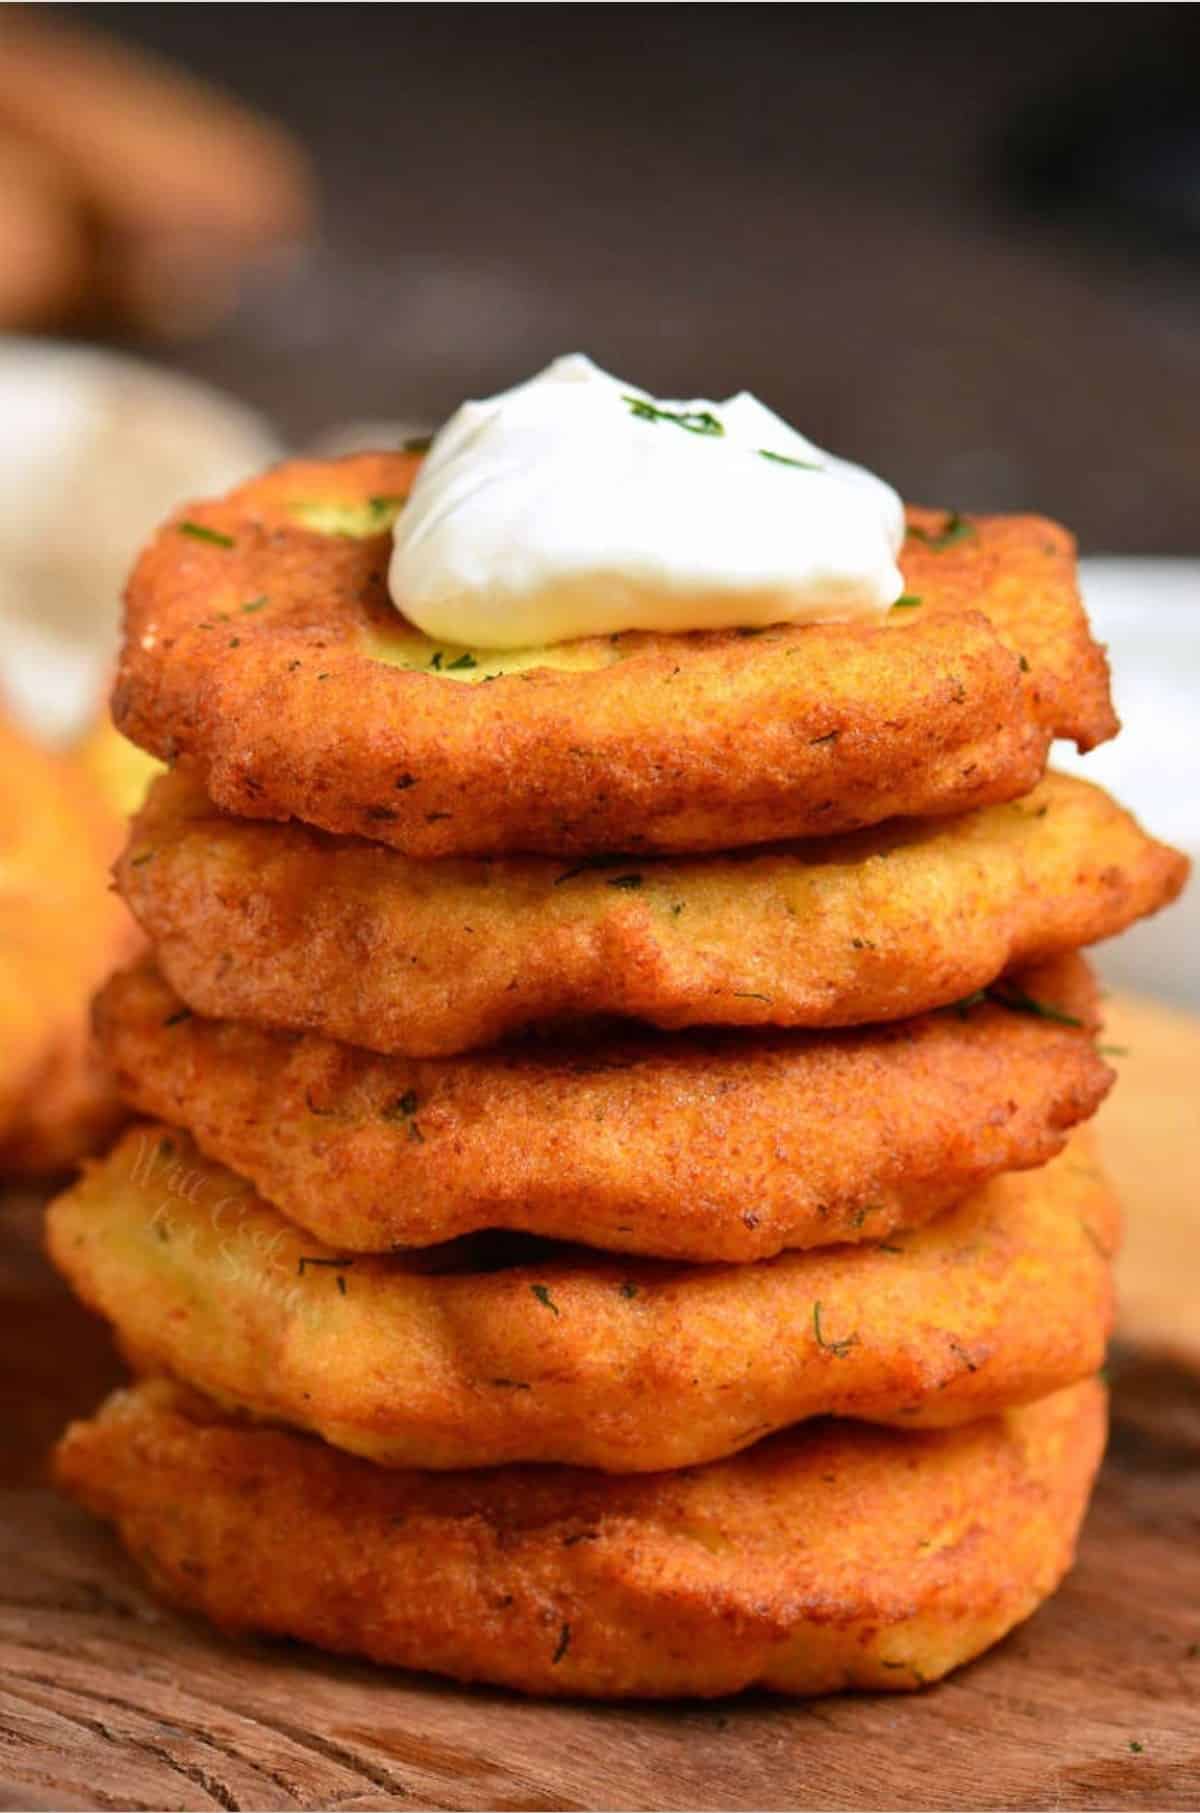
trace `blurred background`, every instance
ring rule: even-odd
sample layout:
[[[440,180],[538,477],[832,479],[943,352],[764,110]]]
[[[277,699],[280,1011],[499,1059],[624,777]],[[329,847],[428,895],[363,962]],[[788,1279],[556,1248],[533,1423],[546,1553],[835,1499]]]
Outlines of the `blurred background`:
[[[575,348],[659,395],[720,395],[745,385],[818,441],[874,467],[913,499],[964,509],[1041,509],[1080,533],[1089,601],[1114,652],[1127,737],[1088,760],[1087,771],[1125,795],[1155,829],[1200,851],[1200,790],[1191,705],[1200,676],[1200,14],[1194,6],[645,6],[151,5],[0,6],[0,666],[18,710],[52,736],[76,735],[96,706],[111,659],[120,577],[148,528],[181,496],[219,489],[282,449],[387,443]],[[1120,973],[1200,1004],[1200,968],[1186,907],[1121,943]]]

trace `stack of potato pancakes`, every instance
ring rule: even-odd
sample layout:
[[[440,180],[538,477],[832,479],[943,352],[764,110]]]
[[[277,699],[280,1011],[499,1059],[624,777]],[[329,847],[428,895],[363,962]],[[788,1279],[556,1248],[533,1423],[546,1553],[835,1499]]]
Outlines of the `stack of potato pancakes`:
[[[1115,732],[1105,668],[1077,599],[1071,538],[1044,520],[910,512],[904,596],[885,621],[687,635],[624,634],[507,656],[432,643],[403,620],[386,593],[389,531],[418,463],[397,453],[291,465],[168,522],[133,574],[115,716],[126,735],[170,764],[135,819],[117,879],[154,952],[104,991],[98,1025],[125,1100],[146,1117],[50,1211],[53,1256],[84,1300],[111,1319],[140,1381],[63,1438],[58,1466],[65,1487],[114,1523],[164,1594],[227,1627],[276,1632],[385,1661],[542,1692],[618,1696],[916,1688],[976,1654],[1036,1608],[1067,1569],[1105,1435],[1101,1384],[1118,1215],[1083,1131],[1112,1080],[1097,1046],[1097,989],[1078,948],[1116,933],[1178,892],[1186,865],[1092,785],[1043,771],[1053,736],[1090,746]]]

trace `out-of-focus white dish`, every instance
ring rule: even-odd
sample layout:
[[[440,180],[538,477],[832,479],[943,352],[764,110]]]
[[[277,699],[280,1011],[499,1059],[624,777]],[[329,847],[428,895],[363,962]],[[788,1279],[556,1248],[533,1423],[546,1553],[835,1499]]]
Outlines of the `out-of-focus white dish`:
[[[1124,726],[1118,738],[1082,758],[1064,745],[1054,751],[1055,764],[1100,783],[1134,811],[1149,830],[1183,848],[1200,865],[1200,559],[1097,558],[1082,563],[1083,590],[1097,638],[1108,645],[1116,704]],[[1197,881],[1168,912],[1142,924],[1097,953],[1106,980],[1200,1009],[1200,885]]]
[[[4,336],[0,341],[0,679],[9,698],[34,727],[55,738],[73,734],[91,715],[115,654],[121,592],[132,558],[161,519],[182,500],[224,490],[281,455],[281,446],[265,421],[234,399],[205,385],[123,355],[81,346]]]

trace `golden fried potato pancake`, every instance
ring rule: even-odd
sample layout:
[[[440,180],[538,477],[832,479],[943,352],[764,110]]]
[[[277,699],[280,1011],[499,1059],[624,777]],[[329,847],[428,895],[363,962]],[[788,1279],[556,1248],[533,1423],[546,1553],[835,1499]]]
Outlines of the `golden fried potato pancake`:
[[[121,823],[81,769],[0,720],[0,1174],[33,1174],[61,1169],[111,1135],[123,1115],[114,1089],[93,1048],[89,1020],[90,996],[115,965],[129,960],[143,941],[109,882],[109,867],[121,840]]]
[[[387,1059],[313,1035],[282,1034],[192,1015],[149,962],[113,978],[96,1006],[100,1043],[127,1101],[142,1113],[188,1129],[204,1152],[247,1178],[292,1221],[343,1251],[429,1245],[488,1228],[514,1229],[598,1247],[696,1261],[749,1261],[793,1248],[874,1239],[925,1221],[998,1172],[1041,1165],[1063,1147],[1069,1128],[1094,1113],[1113,1077],[1093,1046],[1098,991],[1084,961],[1073,955],[1016,977],[1008,989],[968,1009],[842,1034],[654,1034],[628,1028],[577,1041],[533,1041],[448,1060]]]
[[[963,519],[915,509],[902,559],[907,599],[880,625],[781,626],[763,633],[627,634],[507,654],[435,644],[402,619],[387,597],[388,533],[418,469],[415,456],[399,453],[286,463],[218,501],[189,507],[165,526],[138,564],[129,587],[125,648],[113,706],[120,729],[163,759],[183,761],[219,806],[244,817],[301,819],[332,832],[365,835],[412,855],[702,851],[850,830],[895,816],[951,814],[1025,793],[1040,776],[1052,735],[1089,747],[1116,732],[1103,653],[1091,639],[1076,587],[1073,539],[1057,525],[1035,517]]]
[[[1072,777],[1050,776],[1025,800],[953,819],[886,827],[812,844],[728,856],[569,866],[544,858],[416,860],[361,839],[336,840],[302,825],[270,826],[225,817],[184,777],[170,774],[153,786],[117,870],[119,888],[155,944],[160,968],[190,1008],[211,1017],[317,1032],[369,1049],[420,1057],[443,1056],[494,1042],[532,1023],[612,1015],[637,1017],[665,1029],[707,1024],[831,1027],[900,1019],[968,996],[1001,974],[1111,935],[1176,895],[1188,871],[1184,857],[1151,839],[1101,791]]]
[[[300,1435],[242,1425],[160,1379],[114,1395],[92,1421],[73,1424],[56,1454],[59,1482],[96,1514],[114,1521],[126,1546],[164,1597],[230,1631],[271,1632],[389,1663],[551,1696],[633,1697],[718,1696],[754,1686],[791,1694],[920,1688],[975,1656],[1032,1613],[1067,1572],[1106,1434],[1105,1392],[1092,1380],[1017,1411],[951,1431],[902,1433],[837,1422],[814,1423],[705,1468],[630,1479],[550,1467],[439,1475],[386,1472]]]
[[[138,1370],[167,1373],[257,1417],[301,1426],[383,1465],[443,1468],[554,1460],[627,1473],[679,1467],[715,1459],[789,1424],[825,1413],[908,1427],[952,1425],[1035,1399],[1097,1370],[1112,1319],[1110,1257],[1119,1237],[1116,1206],[1086,1146],[1074,1143],[1045,1170],[1001,1177],[928,1226],[879,1242],[791,1253],[750,1265],[692,1267],[494,1237],[400,1258],[337,1253],[291,1225],[231,1172],[204,1159],[185,1136],[154,1125],[131,1129],[113,1152],[49,1210],[49,1253],[83,1300],[110,1320]]]

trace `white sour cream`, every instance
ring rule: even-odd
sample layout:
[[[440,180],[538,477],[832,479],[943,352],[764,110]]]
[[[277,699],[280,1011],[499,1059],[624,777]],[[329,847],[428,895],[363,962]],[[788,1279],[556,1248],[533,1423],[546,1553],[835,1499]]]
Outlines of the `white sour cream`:
[[[746,391],[725,401],[658,401],[603,372],[580,354],[558,359],[530,381],[488,400],[466,402],[437,434],[396,527],[389,582],[392,599],[406,618],[431,637],[467,647],[510,649],[636,629],[671,632],[880,617],[904,591],[896,557],[905,532],[901,499],[889,485],[863,469],[821,451]]]

